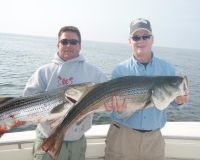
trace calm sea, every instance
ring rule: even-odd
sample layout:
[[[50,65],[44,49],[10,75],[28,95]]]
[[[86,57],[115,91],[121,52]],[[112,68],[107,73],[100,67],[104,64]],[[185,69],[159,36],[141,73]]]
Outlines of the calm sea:
[[[6,34],[0,33],[0,96],[21,96],[24,87],[28,79],[37,68],[42,65],[50,62],[54,55],[56,51],[56,38],[38,37],[17,35],[11,34]],[[189,80],[190,98],[189,102],[183,106],[179,108],[168,108],[167,111],[168,117],[168,121],[200,121],[200,75],[200,50],[190,50],[184,49],[170,48],[154,47],[153,49],[156,56],[162,58],[171,63],[175,66],[179,74],[183,75],[187,75]],[[81,54],[85,54],[84,55],[87,61],[97,66],[110,77],[112,69],[116,64],[130,57],[132,53],[128,44],[112,43],[101,42],[87,41],[82,41],[82,50]],[[109,123],[109,117],[106,113],[102,115],[96,114],[94,121],[95,124],[105,123]]]

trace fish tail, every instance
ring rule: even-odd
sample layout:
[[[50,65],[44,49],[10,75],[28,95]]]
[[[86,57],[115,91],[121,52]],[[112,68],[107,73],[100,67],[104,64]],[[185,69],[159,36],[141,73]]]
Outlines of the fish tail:
[[[38,149],[38,150],[42,150],[49,154],[53,160],[56,160],[59,154],[62,144],[63,138],[64,138],[64,134],[61,132],[55,131],[54,133],[50,135],[47,139],[45,139],[41,145]]]

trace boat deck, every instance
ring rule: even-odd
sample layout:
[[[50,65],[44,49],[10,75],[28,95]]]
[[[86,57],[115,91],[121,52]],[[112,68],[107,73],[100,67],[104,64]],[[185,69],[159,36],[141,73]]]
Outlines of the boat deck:
[[[166,126],[162,129],[162,133],[165,139],[166,145],[166,160],[200,160],[200,122],[167,122]],[[1,160],[12,160],[14,156],[14,160],[31,160],[32,150],[33,141],[35,140],[35,131],[27,131],[23,132],[7,133],[0,138],[0,154]],[[89,160],[103,160],[104,156],[105,140],[109,125],[96,125],[91,128],[86,134],[87,140],[87,147],[86,158]]]

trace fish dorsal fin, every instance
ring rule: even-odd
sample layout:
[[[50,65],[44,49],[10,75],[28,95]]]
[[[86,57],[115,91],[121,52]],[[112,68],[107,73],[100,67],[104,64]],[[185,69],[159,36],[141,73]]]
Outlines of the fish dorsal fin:
[[[63,111],[64,109],[64,103],[61,104],[53,108],[53,109],[49,112],[53,114],[54,113],[58,113]]]
[[[58,113],[65,112],[65,113],[69,111],[70,110],[72,106],[73,106],[75,105],[67,101],[66,101],[61,104],[53,108],[53,109],[49,112],[53,114]]]
[[[14,97],[0,97],[0,107],[1,105],[1,104],[5,103],[11,100],[12,99],[16,98]]]
[[[70,86],[65,92],[65,95],[66,99],[74,104],[75,104],[80,101],[81,101],[82,98],[89,92],[96,87],[96,84],[94,83],[84,83],[82,84]]]

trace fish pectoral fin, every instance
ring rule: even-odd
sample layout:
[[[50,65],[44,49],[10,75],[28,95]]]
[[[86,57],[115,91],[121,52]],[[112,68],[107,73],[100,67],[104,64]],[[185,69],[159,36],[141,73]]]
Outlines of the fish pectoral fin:
[[[67,101],[65,102],[64,102],[61,104],[53,108],[50,112],[52,114],[59,113],[65,111],[66,111],[66,112],[70,110],[70,108],[74,105],[72,104]]]
[[[74,105],[68,102],[64,102],[66,103],[61,104],[56,107],[52,109],[49,116],[42,119],[42,121],[48,121],[51,127],[52,128],[59,125],[66,115]]]
[[[81,100],[84,96],[94,88],[96,87],[96,84],[94,83],[82,83],[84,84],[74,85],[70,86],[65,92],[65,96],[66,100],[67,100],[72,103],[75,104]]]
[[[11,99],[15,99],[15,97],[0,97],[0,105],[5,103],[11,100]]]
[[[61,104],[53,108],[50,112],[52,114],[62,112],[64,109],[64,103]]]

